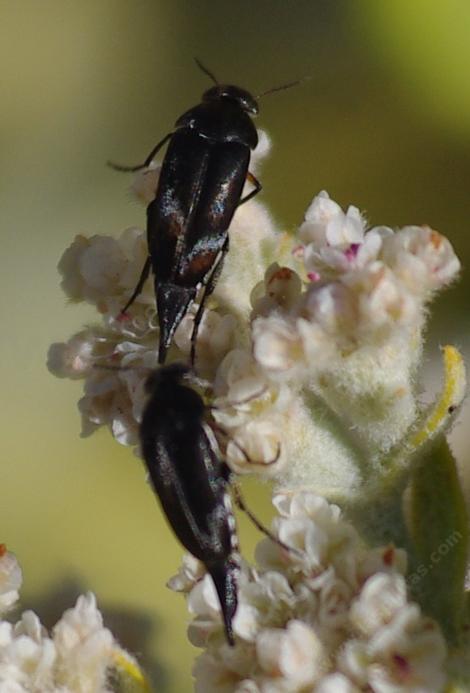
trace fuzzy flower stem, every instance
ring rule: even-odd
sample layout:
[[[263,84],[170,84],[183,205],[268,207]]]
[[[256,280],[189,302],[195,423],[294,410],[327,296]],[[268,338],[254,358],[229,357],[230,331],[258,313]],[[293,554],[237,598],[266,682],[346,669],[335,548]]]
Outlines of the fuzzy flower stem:
[[[428,456],[422,454],[422,447],[428,448],[449,423],[454,412],[461,403],[465,392],[465,369],[462,357],[456,348],[448,345],[442,348],[444,365],[444,386],[442,392],[418,428],[413,430],[407,441],[400,443],[396,453],[392,452],[388,459],[384,461],[384,472],[380,479],[375,478],[361,498],[343,502],[347,515],[371,542],[392,542],[410,550],[409,536],[402,510],[402,497],[409,480],[420,466],[426,463]],[[345,426],[340,417],[336,415],[322,398],[309,393],[305,397],[313,417],[321,421],[323,428],[333,430],[337,439],[342,441],[356,461],[356,465],[361,468],[365,479],[367,474],[366,464],[360,449],[356,444],[352,434]]]
[[[317,422],[319,429],[327,432],[334,437],[338,445],[342,445],[348,452],[348,454],[362,475],[364,481],[367,477],[367,464],[366,451],[347,424],[342,416],[337,414],[324,398],[316,394],[310,390],[303,390],[303,399],[312,419]]]

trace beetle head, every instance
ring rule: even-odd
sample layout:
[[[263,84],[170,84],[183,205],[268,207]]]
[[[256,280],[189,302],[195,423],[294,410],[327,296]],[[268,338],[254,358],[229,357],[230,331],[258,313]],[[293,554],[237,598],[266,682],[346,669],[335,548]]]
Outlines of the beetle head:
[[[237,104],[242,110],[251,115],[257,115],[259,111],[258,103],[251,93],[244,89],[233,85],[226,85],[218,84],[204,92],[202,99],[205,102],[225,99]]]

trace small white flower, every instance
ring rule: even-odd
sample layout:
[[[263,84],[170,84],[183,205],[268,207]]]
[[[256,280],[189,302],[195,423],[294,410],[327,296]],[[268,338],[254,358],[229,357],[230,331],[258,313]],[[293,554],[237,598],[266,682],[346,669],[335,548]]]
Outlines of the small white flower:
[[[191,643],[195,646],[202,647],[214,632],[218,641],[223,641],[225,637],[223,633],[222,618],[220,610],[220,602],[212,579],[207,572],[202,579],[197,582],[188,595],[188,608],[191,614],[195,615],[195,619],[190,624],[188,630],[188,636]]]
[[[183,557],[183,562],[177,574],[168,581],[167,586],[174,591],[187,593],[203,578],[206,572],[204,565],[200,561],[187,552]]]
[[[206,309],[199,325],[197,336],[197,353],[198,373],[204,377],[213,379],[216,365],[220,363],[224,357],[235,345],[237,322],[234,316],[230,315],[222,316],[215,311]],[[190,355],[195,313],[198,306],[194,305],[188,312],[179,325],[175,332],[174,339],[175,344],[187,359]]]
[[[97,333],[89,329],[81,332],[75,335],[66,343],[54,343],[49,347],[47,365],[49,370],[58,377],[67,377],[71,379],[79,379],[85,377],[89,372],[95,362],[96,354],[96,348],[99,341],[99,337]]]
[[[454,280],[460,269],[460,264],[448,239],[427,226],[408,226],[385,239],[383,249],[383,259],[411,291],[424,294],[426,291],[438,289]]]
[[[257,285],[253,290],[251,294],[251,302],[253,306],[253,310],[252,317],[257,316],[267,316],[275,309],[279,307],[284,310],[289,311],[296,303],[300,296],[302,287],[300,278],[296,272],[287,267],[280,267],[277,263],[273,263],[266,271],[264,280]]]
[[[21,685],[25,691],[33,691],[37,693],[48,690],[57,690],[53,685],[54,666],[56,654],[52,641],[48,638],[44,638],[41,642],[37,642],[32,638],[26,635],[18,635],[12,639],[10,644],[0,650],[0,690],[9,690],[9,686]]]
[[[147,256],[145,234],[140,229],[133,228],[125,230],[118,239],[107,236],[94,236],[88,239],[83,236],[77,236],[60,260],[58,267],[63,277],[61,286],[68,297],[74,300],[84,300],[95,305],[100,313],[108,314],[115,319],[136,285]],[[136,301],[136,306],[154,303],[153,291],[150,281]]]
[[[357,336],[360,338],[373,340],[382,343],[400,326],[413,325],[417,319],[420,305],[413,296],[409,294],[397,280],[392,271],[381,262],[377,261],[369,265],[362,271],[344,278],[345,283],[348,289],[356,294],[358,306],[358,314]]]
[[[355,686],[347,677],[340,673],[336,673],[323,677],[315,689],[315,693],[359,693],[360,689]]]
[[[378,227],[368,231],[361,242],[353,243],[346,247],[326,246],[318,246],[312,243],[305,247],[303,255],[303,260],[307,276],[312,281],[334,279],[349,272],[353,272],[363,269],[368,265],[378,259],[383,242],[384,237],[394,232],[384,227]]]
[[[102,690],[105,685],[107,677],[107,668],[111,664],[112,648],[114,640],[110,631],[104,627],[102,617],[96,606],[96,600],[93,594],[89,593],[85,596],[79,597],[74,608],[67,610],[53,629],[53,640],[59,660],[57,666],[56,679],[63,685],[73,690],[84,691]]]
[[[358,317],[358,308],[354,296],[342,282],[332,282],[331,283],[314,285],[308,289],[304,299],[303,316],[316,323],[330,340],[336,340],[339,347],[345,341],[352,343],[351,336],[357,327]]]
[[[205,652],[197,658],[193,667],[193,675],[195,679],[195,693],[232,693],[235,691],[247,691],[252,692],[253,688],[238,688],[237,684],[241,685],[242,681],[242,677],[237,672],[230,669],[224,661],[208,652]],[[253,690],[258,693],[256,689]]]
[[[295,320],[288,318],[280,314],[273,314],[267,318],[259,317],[254,320],[252,327],[252,336],[254,344],[254,357],[261,367],[267,371],[274,374],[292,373],[302,359],[303,355],[302,342],[296,328]]]
[[[234,623],[234,632],[246,641],[254,642],[257,634],[265,626],[283,627],[290,619],[298,599],[287,579],[281,572],[269,571],[259,574],[255,572],[249,580],[245,575],[240,581],[240,607],[237,611]]]
[[[265,472],[269,475],[278,473],[279,467],[283,460],[282,447],[282,429],[276,421],[272,418],[263,419],[257,418],[236,430],[229,441],[227,447],[227,458],[232,468],[239,473],[245,472],[250,473],[254,472],[253,465],[265,466]]]
[[[131,192],[139,201],[148,206],[155,198],[161,170],[161,166],[153,160],[149,166],[137,172],[131,187]]]
[[[406,585],[403,576],[378,573],[370,577],[366,582],[361,592],[359,599],[355,601],[351,609],[351,621],[358,632],[365,636],[373,635],[378,629],[390,622],[396,613],[405,605],[407,600]]]
[[[321,246],[327,245],[334,246],[347,246],[353,243],[361,243],[364,233],[366,223],[356,207],[350,206],[345,214],[339,205],[329,198],[327,192],[323,191],[314,198],[305,215],[305,220],[299,230],[299,237],[304,243],[312,242]]]
[[[321,676],[328,667],[328,659],[323,646],[317,635],[305,624],[300,621],[293,620],[288,623],[286,629],[265,629],[258,637],[256,643],[256,651],[259,664],[263,672],[270,674],[271,678],[281,678],[290,685],[288,690],[299,691],[305,687],[313,685]]]

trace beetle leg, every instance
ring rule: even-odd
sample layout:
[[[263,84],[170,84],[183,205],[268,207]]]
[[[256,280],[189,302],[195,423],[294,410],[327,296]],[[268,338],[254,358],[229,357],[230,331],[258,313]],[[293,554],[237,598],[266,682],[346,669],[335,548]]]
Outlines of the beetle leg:
[[[256,187],[252,191],[239,201],[238,206],[243,204],[251,199],[262,190],[262,185],[254,175],[250,172],[247,173],[247,179]]]
[[[199,327],[203,314],[205,303],[207,299],[214,290],[223,267],[223,262],[226,254],[229,248],[229,238],[228,235],[221,249],[221,254],[214,267],[204,287],[203,292],[199,306],[195,316],[191,338],[191,346],[190,361],[193,367],[195,363],[196,349],[196,340]]]
[[[120,312],[119,316],[123,316],[132,304],[142,291],[144,285],[149,275],[151,267],[151,259],[152,258],[148,257],[145,263],[138,282],[130,298],[124,307]]]
[[[247,506],[241,493],[240,486],[231,477],[230,482],[235,502],[239,509],[243,511],[249,518],[258,530],[264,534],[284,550],[291,554],[294,554],[300,557],[304,557],[304,553],[298,549],[290,546],[286,544],[273,534],[252,512]]]
[[[173,132],[166,135],[152,150],[143,163],[135,166],[125,166],[108,161],[106,164],[115,170],[125,172],[135,172],[148,167],[157,153],[161,148],[172,136]]]

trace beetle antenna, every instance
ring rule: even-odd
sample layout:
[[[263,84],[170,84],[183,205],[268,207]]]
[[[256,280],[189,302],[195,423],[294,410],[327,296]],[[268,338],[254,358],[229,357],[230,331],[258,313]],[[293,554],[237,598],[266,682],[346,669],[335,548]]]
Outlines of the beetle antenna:
[[[289,89],[293,87],[297,86],[312,78],[308,76],[298,80],[274,87],[256,96],[256,100],[266,95],[279,91]]]
[[[214,74],[207,68],[206,68],[198,58],[194,57],[195,62],[202,72],[203,72],[216,84],[214,85],[219,85],[219,83]]]

